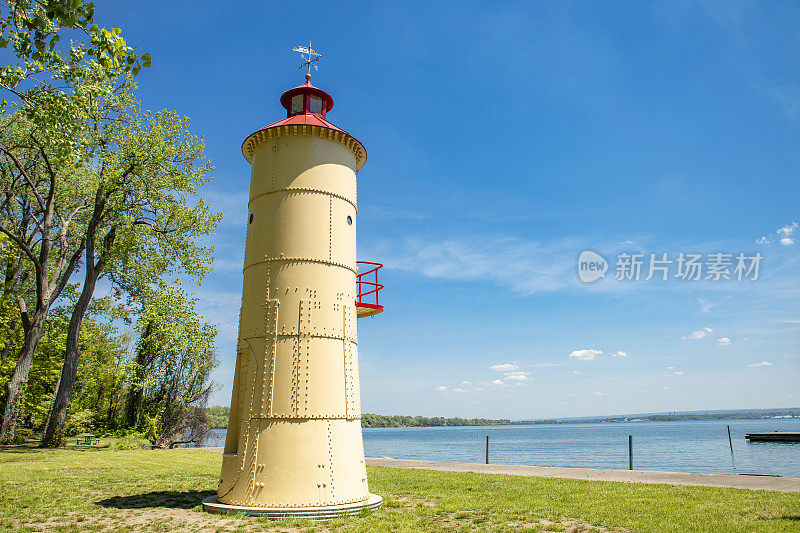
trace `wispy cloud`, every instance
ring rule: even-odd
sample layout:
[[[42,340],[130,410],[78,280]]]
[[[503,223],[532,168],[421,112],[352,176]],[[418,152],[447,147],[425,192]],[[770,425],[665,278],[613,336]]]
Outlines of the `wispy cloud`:
[[[510,363],[506,363],[493,365],[488,368],[493,371],[502,372],[509,372],[513,371],[518,370],[519,366],[519,362],[514,362]]]
[[[608,354],[612,357],[628,357],[628,353],[622,351],[618,351],[616,352]]]
[[[693,340],[700,339],[704,338],[714,331],[710,328],[705,326],[705,328],[693,332],[688,335],[681,338],[683,340]]]
[[[726,337],[722,337],[722,338],[717,339],[717,344],[720,346],[727,346],[731,345],[731,341],[730,338]]]
[[[385,244],[383,250],[377,250],[387,268],[402,270],[432,278],[466,281],[488,281],[507,286],[517,293],[528,294],[545,291],[555,291],[578,285],[575,269],[576,253],[582,248],[578,240],[564,239],[546,243],[538,241],[527,241],[514,237],[499,235],[485,235],[466,238],[461,237],[446,239],[411,238],[401,242],[389,249]]]
[[[198,300],[196,305],[197,311],[208,320],[214,323],[219,329],[219,335],[221,339],[231,342],[236,342],[238,335],[239,312],[241,304],[241,292],[234,292],[218,291],[201,288],[194,293]]]
[[[709,313],[710,309],[716,305],[707,301],[702,298],[698,297],[697,299],[701,306],[701,309],[703,313]]]
[[[758,367],[773,366],[773,363],[766,361],[761,361],[763,362],[752,363],[746,366],[752,368]]]

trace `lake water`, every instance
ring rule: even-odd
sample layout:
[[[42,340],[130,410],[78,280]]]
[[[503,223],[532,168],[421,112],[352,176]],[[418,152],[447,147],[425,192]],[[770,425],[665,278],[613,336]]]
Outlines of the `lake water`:
[[[747,474],[764,474],[800,477],[800,443],[749,443],[743,438],[747,432],[800,431],[800,418],[743,420],[545,424],[504,426],[414,428],[371,428],[363,430],[365,456],[483,463],[485,459],[485,437],[490,436],[490,463],[622,469],[628,469],[628,435],[633,435],[634,469],[647,470]],[[226,430],[215,430],[220,438],[207,441],[207,446],[223,446]],[[730,425],[733,444],[733,457],[729,446],[726,425]]]

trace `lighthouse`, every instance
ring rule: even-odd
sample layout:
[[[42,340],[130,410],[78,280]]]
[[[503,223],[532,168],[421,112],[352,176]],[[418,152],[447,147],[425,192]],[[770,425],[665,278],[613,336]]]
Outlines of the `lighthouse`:
[[[356,257],[357,175],[366,162],[366,150],[360,141],[326,119],[334,104],[331,95],[311,84],[310,66],[321,56],[308,46],[298,48],[309,68],[305,83],[283,93],[279,100],[287,116],[245,137],[241,151],[251,167],[250,192],[245,220],[247,226],[242,299],[230,416],[217,495],[204,499],[204,509],[215,512],[235,512],[274,517],[309,517],[324,519],[380,506],[381,498],[369,492],[362,441],[358,353],[357,318],[380,314],[378,272],[380,263],[359,262]]]

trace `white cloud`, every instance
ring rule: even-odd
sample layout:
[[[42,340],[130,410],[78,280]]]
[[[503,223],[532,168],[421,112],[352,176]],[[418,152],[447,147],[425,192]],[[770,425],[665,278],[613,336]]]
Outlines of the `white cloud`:
[[[445,392],[447,391],[447,387],[442,385],[435,387],[434,391],[435,390],[439,392]]]
[[[513,362],[511,363],[497,364],[489,367],[489,369],[494,371],[501,372],[508,372],[515,371],[519,369],[518,362]]]
[[[689,340],[702,339],[714,331],[710,328],[706,327],[702,329],[695,331],[691,333],[687,336],[683,336],[681,340]]]
[[[686,373],[683,371],[675,371],[674,374],[677,375],[683,375]]]
[[[730,339],[726,337],[722,337],[717,340],[717,344],[720,346],[727,346],[731,345],[731,341]]]
[[[782,227],[775,232],[778,236],[779,243],[784,246],[789,246],[795,244],[794,235],[799,226],[798,222],[793,222]],[[761,236],[756,242],[763,245],[770,244],[772,240],[767,236]]]
[[[470,381],[462,381],[460,384],[460,385],[465,386],[471,386],[472,384],[472,382]]]
[[[798,222],[794,222],[781,228],[776,232],[779,236],[781,245],[786,246],[792,245],[795,242],[792,236],[798,227]]]
[[[523,294],[557,291],[576,286],[575,265],[575,251],[582,248],[583,243],[576,239],[558,239],[547,242],[527,240],[508,235],[487,234],[442,239],[426,237],[413,237],[400,242],[384,242],[371,252],[376,256],[380,256],[388,267],[409,272],[431,278],[464,281],[476,281],[494,283],[508,287],[515,292]],[[503,257],[503,268],[497,268],[497,257]]]
[[[577,375],[581,373],[577,370],[574,370],[573,373],[575,375]]]
[[[707,313],[708,313],[711,308],[715,306],[715,304],[712,304],[702,298],[697,298],[698,302],[700,303],[702,312]]]
[[[603,352],[599,350],[591,349],[582,349],[580,350],[575,350],[569,354],[569,358],[587,361],[594,360],[597,356],[602,354]]]
[[[748,367],[752,368],[756,367],[773,366],[773,363],[766,361],[761,361],[763,362],[749,364]]]
[[[491,384],[499,386],[502,386],[506,384],[501,380],[500,379],[496,379],[496,380],[491,381]]]
[[[505,378],[506,380],[523,382],[528,381],[528,376],[531,375],[527,372],[521,371],[515,371],[506,374]]]
[[[467,390],[463,388],[456,388],[452,389],[452,392],[459,393],[463,393],[467,392]]]
[[[612,357],[628,357],[628,353],[621,351],[617,351],[617,352],[609,354]]]
[[[594,392],[594,395],[598,396],[602,396],[601,397],[606,395],[605,393],[601,392]]]
[[[675,369],[675,367],[673,366],[669,366],[667,367],[666,368],[666,369],[671,371]]]

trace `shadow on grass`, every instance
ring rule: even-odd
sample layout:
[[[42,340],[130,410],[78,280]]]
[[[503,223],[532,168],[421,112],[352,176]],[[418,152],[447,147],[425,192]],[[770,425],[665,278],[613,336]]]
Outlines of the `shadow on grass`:
[[[157,507],[184,509],[192,509],[201,503],[202,499],[211,495],[216,494],[216,491],[202,491],[193,490],[189,491],[159,491],[136,495],[112,497],[95,502],[97,504],[107,508],[130,509],[152,508]]]
[[[5,445],[0,445],[0,453],[33,454],[39,454],[49,452],[54,450],[67,451],[79,451],[83,452],[90,451],[102,451],[111,449],[109,444],[91,445],[79,445],[69,444],[65,446],[54,448],[41,448],[38,441],[34,442],[27,442],[23,444]]]
[[[770,520],[768,521],[777,520],[781,520],[800,521],[800,515],[782,515],[778,516],[761,519],[764,520]]]

